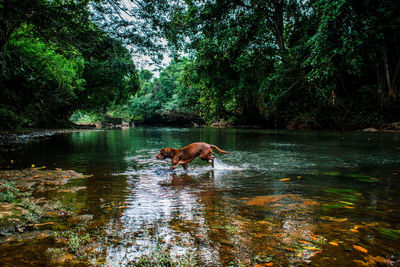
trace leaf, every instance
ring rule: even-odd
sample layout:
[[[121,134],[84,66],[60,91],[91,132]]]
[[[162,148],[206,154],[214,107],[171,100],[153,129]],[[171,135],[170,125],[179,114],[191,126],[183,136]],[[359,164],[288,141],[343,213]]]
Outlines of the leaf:
[[[35,227],[46,225],[52,225],[56,223],[54,222],[45,222],[47,223],[34,224]]]
[[[299,241],[297,242],[309,245],[311,245],[313,244],[307,241]]]
[[[332,204],[325,204],[322,206],[322,210],[324,211],[328,211],[329,209],[336,208],[344,208],[344,205],[346,204],[340,203],[336,203]]]
[[[319,205],[319,203],[315,201],[309,199],[305,199],[303,203],[304,206],[317,205]]]
[[[325,190],[326,192],[338,194],[343,193],[354,193],[355,191],[351,189],[337,188],[330,188]]]
[[[262,267],[273,266],[273,263],[271,262],[267,263],[261,263],[253,266],[256,267]]]
[[[370,176],[362,174],[348,174],[344,176],[355,178],[369,178]]]
[[[319,250],[321,249],[313,246],[306,246],[302,248],[305,248],[303,249],[314,250]]]
[[[350,229],[351,232],[355,232],[357,233],[360,232],[356,229]]]
[[[340,175],[340,172],[325,172],[321,174],[334,176]]]
[[[355,205],[353,203],[344,201],[338,201],[341,203],[349,205]]]
[[[273,223],[269,221],[258,221],[259,224],[264,225],[273,225]]]
[[[378,228],[377,231],[381,234],[388,238],[396,240],[400,238],[400,230],[391,229],[387,228]]]
[[[353,245],[353,248],[359,251],[364,253],[368,253],[368,250],[362,247],[357,245]]]
[[[287,181],[292,179],[290,178],[282,178],[284,179],[280,179],[280,181]]]
[[[339,218],[328,216],[321,216],[320,218],[324,220],[328,220],[338,222],[343,222],[348,220],[348,218]]]
[[[45,169],[46,167],[47,166],[43,166],[39,167],[31,167],[36,170]],[[33,164],[32,166],[34,166]]]
[[[330,242],[329,243],[329,244],[334,246],[338,246],[340,245],[336,242],[332,242],[334,241]]]
[[[270,195],[266,196],[258,196],[253,198],[247,202],[247,205],[253,205],[262,206],[268,204],[272,202],[276,202],[280,200],[282,197],[283,196],[273,195]]]
[[[368,179],[362,178],[356,180],[362,182],[367,182],[371,183],[375,182],[379,182],[376,178],[372,178],[374,179],[370,178]]]

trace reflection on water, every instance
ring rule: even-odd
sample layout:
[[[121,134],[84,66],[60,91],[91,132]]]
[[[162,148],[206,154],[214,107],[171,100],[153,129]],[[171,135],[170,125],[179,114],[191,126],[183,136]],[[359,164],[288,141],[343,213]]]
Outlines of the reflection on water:
[[[95,175],[88,180],[85,213],[95,214],[101,236],[107,237],[107,242],[101,250],[109,266],[125,265],[144,255],[150,255],[161,248],[177,258],[187,257],[190,262],[208,265],[237,265],[274,264],[278,266],[286,266],[290,264],[305,264],[347,266],[366,264],[400,265],[400,192],[400,142],[397,134],[338,133],[218,129],[135,128],[131,130],[75,133],[57,136],[39,143],[26,145],[19,150],[2,156],[2,166],[11,158],[21,167],[34,163],[71,169]],[[154,157],[162,147],[182,147],[190,143],[199,141],[215,144],[232,154],[224,155],[216,153],[215,168],[197,158],[190,164],[188,173],[179,168],[174,172],[169,171],[170,160],[158,160]]]

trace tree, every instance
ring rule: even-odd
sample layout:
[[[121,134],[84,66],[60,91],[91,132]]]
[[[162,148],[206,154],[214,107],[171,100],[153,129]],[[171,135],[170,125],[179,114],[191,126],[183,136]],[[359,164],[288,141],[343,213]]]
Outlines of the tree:
[[[17,4],[10,0],[6,0],[2,7],[2,43],[0,58],[1,69],[0,78],[1,93],[0,108],[2,117],[6,123],[2,127],[14,128],[16,126],[39,126],[52,127],[66,123],[71,114],[77,109],[100,112],[105,112],[107,108],[118,103],[123,104],[138,88],[138,80],[136,70],[128,50],[123,45],[121,41],[112,38],[91,21],[89,9],[87,1],[38,1],[31,4],[25,3]]]
[[[141,88],[136,95],[129,100],[127,104],[118,113],[125,117],[134,118],[132,119],[145,121],[153,117],[166,113],[186,113],[198,116],[200,107],[199,100],[199,89],[193,81],[192,61],[186,58],[182,58],[173,61],[161,72],[160,77],[153,80],[151,73],[147,70],[140,71],[139,75]]]
[[[393,110],[398,110],[399,56],[399,2],[386,0],[361,2],[348,0],[334,1],[301,1],[283,0],[261,1],[222,1],[189,1],[172,12],[171,20],[166,29],[166,34],[177,47],[184,47],[196,57],[196,70],[200,77],[202,93],[201,103],[208,109],[210,119],[233,118],[239,123],[255,123],[273,127],[283,127],[291,121],[296,121],[306,127],[329,127],[334,128],[361,127],[400,119]]]

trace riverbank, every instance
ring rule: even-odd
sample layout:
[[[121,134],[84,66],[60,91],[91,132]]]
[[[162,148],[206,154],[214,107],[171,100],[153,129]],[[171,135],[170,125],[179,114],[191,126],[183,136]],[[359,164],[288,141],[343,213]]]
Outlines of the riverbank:
[[[73,128],[55,129],[23,129],[8,131],[0,130],[0,150],[11,150],[19,145],[42,140],[58,134],[62,134],[87,131],[98,131],[108,129],[121,129],[121,127],[112,128],[114,127],[97,128],[92,125],[74,125],[77,126]],[[224,121],[220,121],[219,123],[214,123],[207,126],[195,124],[191,125],[184,125],[178,124],[174,125],[166,124],[168,125],[163,125],[148,123],[150,124],[140,123],[136,126],[145,127],[158,127],[162,126],[175,127],[188,127],[190,128],[195,127],[226,128],[251,129],[268,129],[260,125],[232,125]],[[400,133],[400,122],[395,122],[397,123],[385,124],[378,128],[372,127],[347,131],[350,132],[355,131],[373,133]],[[311,130],[313,129],[306,129],[290,128],[290,127],[285,130],[294,131]],[[136,127],[133,123],[131,127]]]
[[[0,131],[0,148],[8,147],[32,142],[41,140],[52,136],[57,134],[61,134],[77,132],[86,131],[94,131],[99,129],[79,127],[75,128],[65,129],[24,129],[9,131]]]
[[[67,229],[88,223],[93,219],[93,215],[87,214],[80,214],[81,205],[76,205],[71,199],[80,191],[86,189],[86,180],[87,176],[72,170],[48,169],[44,166],[39,167],[20,170],[0,170],[0,242],[4,249],[12,250],[16,244],[38,240],[46,240],[50,247],[46,252],[46,257],[56,264],[72,264],[78,262],[93,246],[88,233],[79,233]],[[58,244],[55,248],[54,243]]]
[[[47,170],[45,166],[35,168],[33,164],[31,169],[19,170],[0,170],[0,223],[1,227],[0,234],[5,235],[10,233],[23,232],[26,230],[31,230],[38,226],[42,225],[43,223],[50,224],[49,221],[56,219],[61,216],[70,215],[72,211],[66,206],[61,205],[50,200],[46,200],[44,196],[50,191],[63,192],[74,192],[85,187],[75,187],[63,188],[70,180],[77,179],[85,179],[86,176],[71,170],[63,170],[59,169],[51,170]]]

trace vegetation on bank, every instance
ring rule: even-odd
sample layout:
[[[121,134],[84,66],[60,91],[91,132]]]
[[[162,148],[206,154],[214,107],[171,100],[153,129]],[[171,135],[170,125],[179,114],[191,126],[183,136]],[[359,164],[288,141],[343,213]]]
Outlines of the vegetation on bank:
[[[76,192],[86,188],[82,186],[76,186],[76,184],[86,184],[86,176],[71,170],[48,170],[44,167],[33,167],[21,170],[0,170],[0,237],[8,237],[2,241],[12,247],[13,243],[33,239],[54,239],[54,247],[48,248],[46,256],[53,264],[71,264],[89,260],[93,257],[92,252],[96,245],[85,228],[79,226],[88,223],[94,215],[79,215],[83,205],[78,204],[75,198]],[[76,229],[68,230],[69,226],[76,226]],[[50,195],[57,195],[57,198],[51,198]]]
[[[37,196],[49,191],[56,191],[64,193],[69,192],[74,192],[83,188],[81,187],[74,187],[60,188],[65,185],[72,179],[83,179],[87,177],[74,171],[60,170],[62,169],[53,170],[44,170],[46,167],[33,168],[22,170],[4,170],[0,171],[0,234],[3,235],[17,232],[21,233],[27,230],[31,230],[47,224],[55,224],[59,219],[59,217],[74,215],[74,209],[70,203],[68,207],[59,201],[49,201]]]
[[[142,122],[159,122],[167,119],[164,115],[181,116],[191,122],[193,116],[208,124],[223,121],[229,125],[259,125],[270,128],[356,129],[368,127],[382,128],[386,124],[400,122],[400,2],[392,0],[366,1],[343,0],[337,1],[316,0],[304,1],[190,1],[186,2],[144,1],[134,9],[123,1],[35,1],[35,5],[8,0],[1,6],[8,26],[3,25],[0,50],[1,78],[0,123],[2,128],[27,127],[52,127],[66,123],[69,117],[76,122],[88,115],[87,122],[100,120],[106,115]],[[169,41],[169,47],[175,57],[171,64],[161,71],[159,78],[154,78],[148,70],[137,71],[130,56],[160,54],[164,52],[154,39],[163,37]],[[187,54],[185,58],[177,56],[183,51]],[[127,15],[135,18],[129,21],[123,18]],[[136,50],[127,50],[134,45]]]
[[[0,48],[0,86],[1,90],[0,105],[0,124],[2,129],[12,129],[18,127],[55,127],[68,125],[68,119],[75,110],[82,109],[88,111],[102,113],[111,105],[120,103],[138,89],[137,72],[128,49],[123,45],[121,41],[111,37],[97,25],[93,22],[89,10],[88,1],[26,1],[6,0],[0,6],[3,17],[1,25]]]

